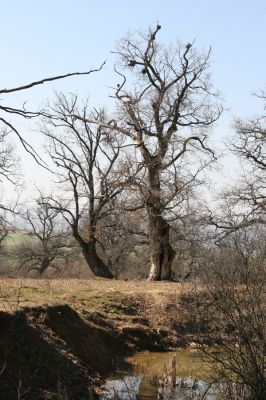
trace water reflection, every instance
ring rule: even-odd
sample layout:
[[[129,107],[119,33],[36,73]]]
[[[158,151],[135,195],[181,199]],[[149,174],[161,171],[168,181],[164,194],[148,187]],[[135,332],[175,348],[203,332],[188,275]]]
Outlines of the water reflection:
[[[219,399],[218,393],[220,389],[217,384],[211,384],[212,378],[212,372],[209,365],[205,362],[202,356],[198,352],[187,350],[179,350],[174,353],[143,353],[127,359],[126,361],[130,363],[132,367],[127,371],[120,371],[113,377],[107,380],[105,387],[105,393],[101,399],[130,400],[181,400],[198,399],[215,400]]]

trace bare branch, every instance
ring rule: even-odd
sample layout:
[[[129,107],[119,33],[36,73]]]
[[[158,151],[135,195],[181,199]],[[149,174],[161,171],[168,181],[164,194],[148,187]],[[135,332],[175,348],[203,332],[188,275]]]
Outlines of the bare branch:
[[[79,72],[69,73],[52,77],[46,78],[36,81],[31,82],[28,84],[12,88],[6,89],[0,89],[0,94],[3,94],[15,92],[32,88],[32,87],[44,84],[44,83],[62,79],[69,77],[74,76],[88,75],[94,72],[97,72],[101,70],[105,64],[105,62],[103,62],[99,68],[88,70],[90,71],[83,72]]]

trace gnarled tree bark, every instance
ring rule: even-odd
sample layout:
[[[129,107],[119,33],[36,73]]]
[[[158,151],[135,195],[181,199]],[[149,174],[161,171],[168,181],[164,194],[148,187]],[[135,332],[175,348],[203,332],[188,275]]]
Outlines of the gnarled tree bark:
[[[171,270],[173,260],[175,256],[175,252],[170,243],[169,234],[170,227],[168,223],[159,215],[154,215],[153,212],[155,210],[149,209],[149,229],[150,247],[151,255],[150,257],[151,261],[151,265],[148,280],[154,281],[157,280],[171,280]]]
[[[160,169],[161,168],[159,159],[155,157],[150,157],[148,164],[149,171],[148,174],[148,197],[146,202],[146,206],[148,217],[148,230],[150,246],[150,257],[151,265],[148,279],[153,281],[156,280],[171,280],[171,269],[175,254],[175,252],[170,243],[170,235],[169,237],[170,226],[163,216],[163,208],[161,198]],[[148,157],[147,153],[143,156]]]

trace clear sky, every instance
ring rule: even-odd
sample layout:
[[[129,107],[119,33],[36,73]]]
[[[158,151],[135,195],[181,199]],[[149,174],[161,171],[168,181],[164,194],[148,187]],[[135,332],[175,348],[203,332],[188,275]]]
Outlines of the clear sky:
[[[108,86],[114,82],[111,51],[115,47],[115,42],[128,31],[143,30],[159,21],[162,26],[159,39],[163,42],[173,42],[177,39],[186,42],[196,41],[196,45],[200,48],[212,47],[212,63],[211,70],[214,84],[222,92],[224,106],[228,109],[215,129],[214,138],[218,142],[224,137],[229,135],[231,131],[230,125],[233,115],[244,116],[261,111],[259,102],[251,96],[252,92],[265,88],[266,78],[266,53],[265,49],[266,37],[266,2],[262,0],[233,0],[229,1],[201,0],[180,1],[168,0],[159,1],[143,0],[93,0],[18,0],[0,1],[0,49],[1,53],[0,74],[0,87],[12,87],[48,76],[74,71],[83,71],[99,65],[102,61],[107,60],[107,65],[101,73],[92,76],[72,78],[33,89],[18,96],[10,95],[0,99],[6,104],[28,101],[29,106],[37,107],[48,98],[52,98],[54,90],[78,92],[82,96],[89,94],[95,104],[107,104],[109,91]],[[26,159],[22,163],[29,178],[36,179],[36,170],[32,161],[25,157],[20,147],[21,158]],[[28,137],[37,145],[40,137],[32,132]]]

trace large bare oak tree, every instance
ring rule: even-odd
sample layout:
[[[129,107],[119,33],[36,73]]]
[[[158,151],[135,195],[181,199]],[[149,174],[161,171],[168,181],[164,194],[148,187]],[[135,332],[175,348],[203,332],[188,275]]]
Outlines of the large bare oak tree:
[[[113,134],[119,133],[130,143],[136,145],[135,162],[142,164],[142,181],[139,180],[139,203],[135,205],[135,209],[145,208],[147,212],[151,262],[149,280],[171,279],[171,267],[175,254],[170,241],[170,226],[168,218],[170,213],[172,219],[176,211],[174,203],[180,204],[180,200],[190,184],[194,185],[199,173],[214,156],[207,143],[208,129],[219,117],[222,110],[214,99],[216,94],[212,90],[208,72],[210,61],[210,50],[206,53],[199,52],[194,48],[194,44],[162,46],[158,43],[157,34],[161,28],[158,24],[155,29],[133,37],[129,36],[120,41],[116,51],[119,61],[115,68],[120,79],[113,96],[117,104],[118,112],[111,121],[105,121],[102,126],[113,129]],[[209,160],[201,161],[202,154]]]

